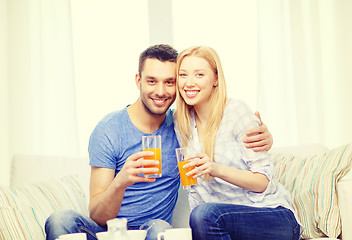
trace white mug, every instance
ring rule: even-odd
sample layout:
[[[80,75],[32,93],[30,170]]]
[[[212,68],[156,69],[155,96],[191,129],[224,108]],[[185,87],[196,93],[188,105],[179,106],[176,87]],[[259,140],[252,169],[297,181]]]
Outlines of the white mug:
[[[172,229],[168,229],[164,232],[158,233],[157,238],[157,240],[192,240],[192,235],[191,228],[174,228]]]
[[[147,233],[147,231],[145,230],[127,230],[127,235],[128,235],[130,239],[137,240],[145,240]],[[109,240],[109,233],[107,232],[100,232],[96,234],[98,240]]]
[[[58,240],[87,240],[87,238],[86,233],[73,233],[71,234],[67,234],[59,236]]]

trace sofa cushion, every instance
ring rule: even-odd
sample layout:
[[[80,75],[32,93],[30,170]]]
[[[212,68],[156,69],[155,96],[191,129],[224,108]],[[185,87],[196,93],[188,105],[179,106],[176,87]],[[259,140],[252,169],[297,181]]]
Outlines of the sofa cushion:
[[[75,176],[70,175],[59,179],[58,178],[52,179],[35,184],[29,184],[19,185],[13,188],[5,187],[0,187],[0,239],[17,239],[15,240],[22,239],[45,239],[44,225],[46,220],[53,211],[60,209],[71,209],[88,216],[88,210],[85,198],[84,193]]]
[[[328,151],[324,153],[306,157],[279,152],[272,152],[271,155],[274,166],[274,172],[280,181],[291,193],[293,201],[293,207],[300,221],[304,227],[303,238],[314,238],[326,236],[334,238],[338,237],[341,232],[341,226],[336,187],[338,181],[352,168],[352,145],[348,144]]]

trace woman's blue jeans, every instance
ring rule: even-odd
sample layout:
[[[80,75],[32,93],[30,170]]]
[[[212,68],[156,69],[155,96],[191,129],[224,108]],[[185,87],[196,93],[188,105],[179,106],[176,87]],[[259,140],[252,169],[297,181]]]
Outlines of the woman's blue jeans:
[[[192,229],[193,240],[256,240],[260,239],[281,240],[297,240],[300,236],[300,226],[297,222],[292,211],[283,207],[271,208],[259,208],[233,204],[211,203],[206,203],[198,206],[191,211],[190,221],[190,225]]]
[[[53,213],[46,221],[45,225],[46,239],[49,240],[53,240],[57,239],[61,235],[73,233],[78,233],[82,232],[87,234],[87,240],[97,240],[96,233],[104,231],[107,231],[107,229],[100,226],[94,221],[88,217],[71,210],[61,210]],[[146,240],[156,240],[158,232],[163,232],[167,229],[172,228],[170,224],[165,221],[159,219],[155,219],[147,222],[138,228],[134,228],[128,227],[128,229],[142,229],[142,230],[150,228],[147,233]]]

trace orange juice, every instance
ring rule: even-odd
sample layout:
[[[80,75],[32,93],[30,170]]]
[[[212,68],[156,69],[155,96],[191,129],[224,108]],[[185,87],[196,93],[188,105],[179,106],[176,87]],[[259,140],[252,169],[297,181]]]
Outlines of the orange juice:
[[[150,174],[151,175],[161,175],[162,171],[161,162],[161,149],[159,148],[154,148],[152,149],[145,149],[142,151],[149,151],[154,152],[154,155],[152,156],[142,157],[146,160],[155,160],[159,161],[159,164],[157,165],[143,166],[146,168],[158,168],[159,170],[160,171]]]
[[[190,162],[191,161],[180,161],[179,163],[178,161],[178,166],[180,174],[181,182],[183,186],[186,186],[193,185],[197,184],[197,178],[193,178],[192,176],[187,176],[186,173],[194,169],[195,168],[194,166],[186,169],[183,168],[184,165]]]

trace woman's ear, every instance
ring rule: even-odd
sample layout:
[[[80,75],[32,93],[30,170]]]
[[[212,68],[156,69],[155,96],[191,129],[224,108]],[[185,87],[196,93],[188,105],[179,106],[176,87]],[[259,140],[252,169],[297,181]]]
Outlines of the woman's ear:
[[[218,85],[218,78],[216,78],[213,85],[215,87],[219,86]]]

